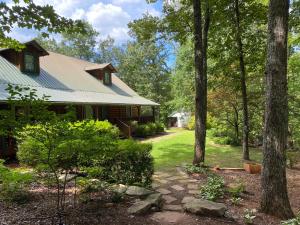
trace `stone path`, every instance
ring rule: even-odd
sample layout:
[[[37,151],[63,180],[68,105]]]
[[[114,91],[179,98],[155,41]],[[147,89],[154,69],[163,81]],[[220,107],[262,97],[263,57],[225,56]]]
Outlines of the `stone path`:
[[[183,212],[183,204],[190,200],[195,199],[200,192],[200,185],[198,180],[192,179],[184,172],[182,170],[179,166],[173,169],[175,170],[167,171],[159,171],[154,173],[153,177],[153,181],[152,188],[158,192],[160,192],[165,202],[163,208],[164,211]]]

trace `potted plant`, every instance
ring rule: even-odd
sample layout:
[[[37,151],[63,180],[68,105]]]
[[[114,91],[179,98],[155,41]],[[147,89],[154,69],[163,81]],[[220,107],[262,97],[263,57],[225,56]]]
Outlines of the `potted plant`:
[[[245,162],[244,165],[244,170],[249,173],[252,174],[257,174],[261,173],[261,165],[257,163],[253,162]]]

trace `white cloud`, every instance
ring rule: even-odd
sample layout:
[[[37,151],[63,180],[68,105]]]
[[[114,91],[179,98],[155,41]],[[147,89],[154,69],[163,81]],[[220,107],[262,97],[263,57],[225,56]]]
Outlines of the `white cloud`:
[[[107,37],[108,35],[114,38],[118,44],[126,41],[130,39],[128,34],[128,30],[127,24],[134,19],[141,18],[143,14],[148,13],[154,16],[159,16],[162,14],[152,6],[154,5],[148,5],[145,0],[33,0],[35,4],[44,5],[51,4],[58,14],[62,16],[74,19],[83,19],[91,23],[94,28],[100,33],[100,38]],[[13,35],[22,34],[19,30]]]

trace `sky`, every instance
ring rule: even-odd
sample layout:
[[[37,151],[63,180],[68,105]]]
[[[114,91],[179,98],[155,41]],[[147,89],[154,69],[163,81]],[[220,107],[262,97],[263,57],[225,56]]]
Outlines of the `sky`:
[[[135,19],[141,18],[144,13],[148,13],[155,16],[161,16],[162,0],[158,0],[158,2],[154,4],[147,4],[145,0],[33,0],[34,3],[41,5],[45,5],[47,4],[52,5],[58,14],[65,17],[75,19],[82,19],[88,21],[100,34],[100,38],[106,38],[108,35],[115,39],[116,43],[121,44],[129,40],[128,29],[127,24],[131,21]],[[22,42],[27,41],[33,38],[37,35],[37,32],[30,30],[15,28],[9,35]],[[4,0],[5,2],[9,3],[13,0]]]

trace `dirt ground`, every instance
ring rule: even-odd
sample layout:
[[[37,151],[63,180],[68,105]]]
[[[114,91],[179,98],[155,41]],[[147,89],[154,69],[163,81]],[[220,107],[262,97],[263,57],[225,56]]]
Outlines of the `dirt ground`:
[[[69,203],[66,208],[66,215],[65,224],[70,225],[150,225],[170,225],[168,224],[192,225],[201,224],[206,225],[244,224],[243,215],[245,209],[258,209],[260,196],[260,175],[252,175],[242,171],[218,171],[217,173],[225,178],[226,184],[231,183],[237,180],[242,180],[246,185],[246,193],[242,195],[243,200],[239,206],[233,206],[229,200],[229,195],[219,201],[225,203],[229,210],[229,214],[234,218],[212,218],[196,216],[184,213],[172,212],[152,213],[142,216],[132,216],[127,213],[127,208],[133,204],[134,198],[127,197],[123,202],[116,204],[112,204],[110,198],[101,193],[93,196],[93,200],[86,203],[78,203],[74,208],[72,204],[72,199],[68,199]],[[32,193],[31,201],[25,204],[20,205],[16,204],[0,202],[0,225],[39,225],[58,224],[53,218],[55,210],[54,193],[48,193],[47,189],[37,186],[32,188]],[[292,170],[288,169],[287,171],[289,195],[292,207],[295,213],[300,210],[300,164],[297,168]],[[280,219],[257,212],[257,216],[254,220],[254,224],[265,225],[276,225],[280,224]],[[200,176],[199,178],[204,183],[206,178]]]

